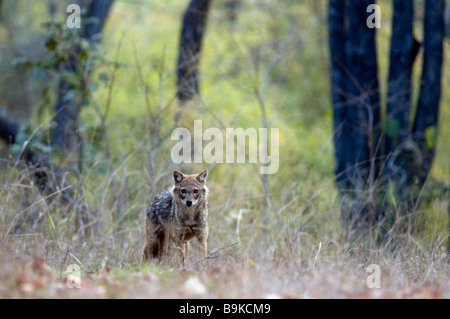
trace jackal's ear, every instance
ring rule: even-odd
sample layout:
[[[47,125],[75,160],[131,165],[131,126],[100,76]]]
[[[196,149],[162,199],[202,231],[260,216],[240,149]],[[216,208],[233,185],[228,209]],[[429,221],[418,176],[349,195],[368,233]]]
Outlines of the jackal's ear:
[[[173,176],[175,184],[180,183],[185,177],[182,173],[176,170],[173,171]]]
[[[206,170],[196,176],[196,179],[203,184],[206,182],[206,178],[208,173],[208,170]]]

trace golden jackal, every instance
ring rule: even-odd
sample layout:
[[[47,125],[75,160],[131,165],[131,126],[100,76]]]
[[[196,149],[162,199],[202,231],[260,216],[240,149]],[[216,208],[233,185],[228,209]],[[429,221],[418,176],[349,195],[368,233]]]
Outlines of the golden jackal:
[[[200,243],[202,249],[203,257],[207,258],[207,242],[209,231],[208,223],[207,219],[208,215],[207,205],[208,201],[208,189],[206,186],[207,169],[199,174],[189,175],[185,175],[177,171],[173,171],[174,185],[170,191],[166,191],[156,196],[147,211],[145,222],[146,235],[145,238],[145,244],[142,254],[142,261],[147,261],[152,257],[161,260],[167,252],[168,246],[170,241],[175,243],[178,253],[181,258],[184,267],[189,248],[188,241],[195,237]]]

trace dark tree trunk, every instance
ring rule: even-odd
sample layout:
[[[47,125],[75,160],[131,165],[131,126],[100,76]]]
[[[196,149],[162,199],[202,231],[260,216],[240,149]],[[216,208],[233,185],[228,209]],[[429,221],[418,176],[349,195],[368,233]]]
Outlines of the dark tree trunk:
[[[412,92],[411,80],[413,65],[421,44],[415,40],[413,33],[414,5],[413,0],[395,0],[393,6],[394,11],[391,44],[389,77],[385,132],[385,146],[384,153],[386,157],[385,173],[386,177],[384,182],[392,181],[395,186],[398,198],[398,208],[404,210],[409,200],[410,193],[408,185],[411,183],[411,172],[415,172],[415,168],[410,166],[411,160],[414,156],[409,146],[409,129],[411,110],[411,90]]]
[[[443,55],[444,21],[443,14],[445,7],[445,0],[426,0],[425,8],[424,31],[424,57],[419,98],[414,122],[412,131],[413,139],[422,154],[419,164],[421,169],[416,173],[418,178],[418,187],[421,189],[429,175],[434,158],[438,128],[438,124],[439,108],[441,92],[441,82]]]
[[[88,21],[83,29],[82,36],[87,39],[91,41],[98,40],[100,35],[102,32],[105,23],[114,0],[92,0],[91,4],[88,10],[87,18],[96,18]]]
[[[413,28],[414,8],[413,0],[394,0],[393,8],[394,12],[391,43],[390,62],[386,119],[388,126],[386,132],[386,153],[389,154],[398,146],[400,142],[406,138],[409,132],[409,121],[411,105],[411,78],[413,65],[419,46],[413,35]]]
[[[178,89],[177,94],[178,99],[182,102],[187,101],[199,94],[199,74],[198,70],[199,60],[204,33],[205,31],[210,0],[191,0],[189,5],[184,14],[180,39],[177,72],[177,85]]]
[[[441,73],[443,58],[444,19],[443,21],[444,1],[426,1],[424,27],[424,58],[419,100],[413,122],[412,132],[410,131],[411,95],[411,77],[413,65],[420,46],[413,36],[413,0],[399,0],[394,2],[394,19],[390,61],[389,88],[386,125],[386,147],[385,152],[387,159],[385,172],[389,180],[393,181],[396,187],[397,199],[397,210],[404,212],[411,211],[417,204],[418,196],[429,174],[434,157],[438,121],[441,84]]]
[[[345,75],[346,69],[345,49],[346,35],[345,24],[346,20],[345,9],[345,0],[330,0],[329,9],[329,40],[331,64],[331,87],[333,111],[333,128],[334,130],[333,137],[335,148],[336,168],[335,173],[338,190],[345,189],[349,189],[350,185],[346,181],[346,168],[349,160],[346,156],[350,153],[346,148],[346,141],[351,138],[348,124],[346,122],[346,117],[347,109],[346,105],[345,84],[346,79]]]
[[[78,90],[62,78],[59,85],[58,99],[55,108],[56,113],[54,119],[55,126],[52,134],[51,141],[52,146],[64,151],[72,149],[75,138],[75,134],[77,126],[77,121],[81,108],[83,98],[79,96],[67,98],[67,92],[70,90]],[[87,15],[82,17],[82,26],[81,37],[90,41],[94,41],[98,40],[113,2],[113,0],[93,0],[87,10]],[[64,72],[76,73],[78,68],[80,68],[80,57],[81,49],[77,47],[72,49],[72,54],[62,68]],[[83,21],[87,21],[84,25]]]
[[[447,37],[450,38],[450,2],[448,2],[446,6],[445,15],[444,13],[445,30],[444,34],[446,38]]]
[[[19,124],[12,121],[9,118],[3,111],[0,107],[0,138],[4,140],[8,145],[14,144],[16,140],[16,137],[19,132],[19,128],[20,128]]]
[[[379,148],[379,129],[380,111],[377,61],[375,39],[375,28],[371,29],[367,27],[366,23],[367,17],[366,9],[369,5],[374,3],[374,0],[363,0],[361,1],[350,1],[348,8],[348,32],[346,44],[346,57],[348,73],[346,84],[346,89],[348,109],[347,118],[351,132],[351,161],[349,178],[354,182],[362,178],[367,179],[371,166],[371,161],[376,155],[376,153]]]
[[[334,131],[334,139],[336,154],[336,182],[341,198],[341,209],[347,231],[359,232],[365,229],[377,219],[376,204],[375,180],[379,172],[379,162],[375,160],[379,157],[380,145],[380,109],[375,37],[375,29],[371,29],[366,26],[367,17],[366,8],[375,1],[369,0],[347,2],[342,0],[330,0],[329,7],[329,26],[331,61],[331,69]]]
[[[424,60],[419,99],[411,133],[410,116],[412,107],[411,94],[411,80],[413,65],[420,46],[413,36],[413,21],[414,17],[413,0],[395,0],[390,60],[388,95],[385,129],[385,142],[382,148],[379,92],[377,76],[377,62],[375,40],[375,29],[371,29],[366,26],[367,13],[366,8],[375,1],[368,0],[360,1],[329,0],[329,26],[334,133],[334,142],[336,153],[336,182],[341,198],[341,209],[347,229],[358,235],[382,223],[389,212],[384,193],[389,180],[394,181],[397,193],[397,201],[401,203],[409,201],[416,204],[418,196],[429,174],[435,153],[441,84],[441,73],[443,58],[442,50],[444,31],[444,0],[426,0],[424,28]],[[409,207],[402,204],[402,208]]]

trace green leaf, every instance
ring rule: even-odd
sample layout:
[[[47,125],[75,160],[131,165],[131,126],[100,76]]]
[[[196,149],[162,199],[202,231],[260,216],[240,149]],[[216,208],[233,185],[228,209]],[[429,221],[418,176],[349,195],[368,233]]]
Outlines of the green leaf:
[[[71,72],[64,72],[62,75],[63,80],[67,82],[71,87],[72,88],[78,89],[80,86],[80,78],[75,74]]]
[[[430,126],[425,129],[425,137],[427,145],[427,146],[429,149],[433,149],[435,147],[437,138],[437,131],[436,126]]]
[[[400,124],[398,119],[390,117],[391,118],[387,118],[386,123],[386,133],[390,138],[394,139],[398,139],[400,136]]]
[[[69,102],[75,99],[77,95],[78,90],[68,90],[63,96],[62,100],[65,102]]]
[[[22,127],[16,137],[16,144],[23,144],[27,141],[28,137],[28,135],[25,131],[26,128],[24,127]]]
[[[38,66],[39,66],[44,69],[54,68],[58,63],[58,60],[55,54],[55,52],[49,52],[43,59],[38,62]]]
[[[52,149],[51,146],[48,145],[40,142],[37,142],[34,144],[35,148],[36,148],[42,152],[50,154],[48,153],[50,153]]]
[[[107,73],[103,72],[101,74],[100,72],[98,79],[99,77],[99,80],[105,83],[107,83],[109,81],[109,77]]]
[[[117,68],[123,68],[127,66],[127,64],[125,62],[121,61],[112,61],[111,64]]]
[[[54,51],[56,47],[58,42],[57,41],[54,37],[50,37],[46,42],[45,45],[48,51]]]
[[[22,69],[26,72],[28,72],[33,67],[33,63],[30,61],[25,57],[16,57],[18,58],[14,58],[11,63],[13,67],[17,67],[19,66],[24,68]]]
[[[23,146],[18,144],[14,144],[10,146],[10,152],[14,157],[18,157],[21,151],[22,147]]]
[[[15,66],[24,64],[28,62],[29,62],[28,58],[24,57],[17,57],[13,59],[11,63],[12,63],[12,66]]]

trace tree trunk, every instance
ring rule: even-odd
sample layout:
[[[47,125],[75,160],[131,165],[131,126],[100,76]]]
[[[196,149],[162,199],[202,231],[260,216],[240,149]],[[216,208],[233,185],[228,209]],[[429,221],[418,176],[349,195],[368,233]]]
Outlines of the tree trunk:
[[[0,106],[0,138],[4,140],[8,145],[11,145],[15,143],[16,139],[16,137],[19,132],[20,125],[18,123],[12,122]]]
[[[384,172],[386,177],[383,181],[386,185],[390,180],[394,183],[397,195],[398,209],[405,210],[409,201],[410,192],[408,186],[411,182],[411,172],[415,172],[415,168],[410,165],[414,154],[411,150],[409,137],[410,133],[409,129],[411,106],[411,90],[412,92],[411,80],[413,65],[420,46],[413,34],[414,5],[413,0],[395,0],[393,6],[394,11],[391,43],[388,94],[385,129],[385,146],[384,153],[386,156],[386,163]]]
[[[418,51],[418,47],[413,35],[413,29],[414,7],[413,0],[394,0],[393,9],[394,11],[391,44],[387,107],[386,118],[387,124],[386,135],[386,153],[389,154],[398,146],[400,142],[406,138],[409,132],[409,121],[411,105],[411,81],[412,69],[415,58]]]
[[[178,60],[177,73],[177,85],[178,89],[177,94],[178,99],[182,102],[187,101],[199,94],[199,75],[198,68],[202,42],[206,26],[208,10],[210,4],[210,0],[191,0],[189,5],[184,14],[180,39]]]
[[[441,82],[443,55],[444,21],[443,14],[445,5],[444,0],[426,0],[425,8],[424,31],[424,57],[419,98],[412,131],[413,139],[422,154],[419,163],[421,170],[414,172],[418,178],[418,190],[422,189],[430,172],[432,163],[434,159],[438,128],[439,107],[441,92]]]
[[[389,88],[387,108],[386,131],[386,146],[385,153],[387,158],[385,172],[388,179],[394,182],[396,190],[397,210],[401,212],[409,212],[416,207],[419,195],[430,172],[434,156],[437,131],[441,85],[441,73],[443,57],[444,18],[443,20],[444,1],[426,1],[425,8],[424,33],[424,58],[419,100],[413,122],[412,132],[410,131],[411,89],[411,77],[413,65],[420,46],[413,36],[413,0],[397,0],[394,4],[394,19],[390,61]]]
[[[381,222],[386,219],[389,209],[384,199],[387,181],[393,181],[397,192],[397,200],[403,208],[414,207],[430,171],[434,156],[436,144],[443,56],[442,51],[444,31],[444,0],[426,0],[424,28],[424,60],[419,99],[411,133],[409,123],[411,108],[411,80],[413,65],[420,46],[413,36],[413,0],[395,0],[391,46],[387,109],[385,127],[385,141],[383,149],[380,128],[380,108],[375,40],[375,30],[366,26],[366,8],[375,1],[359,1],[329,0],[329,26],[334,134],[334,142],[336,153],[336,181],[341,199],[341,210],[347,230],[354,234],[362,234],[376,226],[383,228]]]
[[[346,70],[345,47],[346,38],[345,21],[345,0],[330,0],[329,9],[329,40],[331,64],[331,88],[333,112],[333,137],[335,148],[336,167],[335,172],[338,190],[351,188],[346,181],[346,177],[345,173],[348,160],[345,144],[348,139],[351,138],[348,125],[346,122],[346,115],[347,111],[345,89],[345,74]]]
[[[365,0],[361,1],[351,1],[348,7],[348,32],[346,44],[346,50],[347,70],[348,74],[346,82],[347,108],[347,118],[351,133],[350,154],[351,162],[349,176],[353,184],[359,184],[360,178],[367,179],[372,168],[371,161],[376,155],[379,149],[379,129],[380,111],[377,60],[375,40],[375,28],[372,29],[367,27],[366,22],[367,16],[366,9],[369,5],[374,3],[374,0]]]
[[[446,6],[446,8],[444,16],[445,26],[445,31],[444,33],[445,37],[450,38],[450,2],[448,2]]]
[[[114,0],[92,0],[92,1],[88,10],[87,19],[92,18],[96,18],[88,21],[83,29],[83,35],[82,33],[83,38],[93,41],[99,40],[99,37],[102,32],[105,23]]]
[[[51,143],[52,146],[63,151],[69,149],[72,137],[76,127],[76,122],[80,111],[81,105],[75,98],[67,99],[65,95],[69,89],[72,89],[70,84],[61,79],[59,86],[58,98],[56,106],[56,113],[54,118],[55,126],[52,136]],[[52,164],[48,154],[41,152],[32,153],[34,152],[27,151],[23,156],[26,163],[30,166],[32,174],[40,191],[44,193],[52,193],[64,187],[63,176],[59,167]],[[103,27],[113,0],[93,0],[89,6],[87,15],[81,19],[88,21],[82,30],[82,37],[90,41],[96,41]],[[0,113],[0,137],[10,145],[14,143],[19,132],[19,125],[13,121],[6,115]],[[75,73],[79,67],[79,60],[80,48],[73,48],[73,53],[63,67],[66,72],[71,72]],[[73,202],[70,196],[67,192],[62,192],[61,197],[67,203]]]
[[[367,230],[368,226],[374,224],[377,216],[375,181],[379,173],[379,164],[378,160],[380,149],[380,109],[375,37],[375,30],[367,27],[366,22],[368,15],[366,11],[367,6],[375,2],[370,0],[346,2],[342,0],[329,0],[329,26],[331,61],[332,98],[333,102],[334,139],[336,154],[336,182],[341,198],[341,209],[348,236]]]
[[[54,119],[55,126],[51,138],[51,145],[63,151],[69,150],[73,149],[77,127],[77,121],[81,108],[83,98],[79,96],[71,97],[67,97],[68,90],[79,90],[79,88],[75,88],[65,80],[61,79],[59,87],[57,103],[55,107],[56,113]],[[82,26],[81,37],[90,41],[96,41],[98,40],[113,2],[113,0],[92,0],[87,10],[87,15],[82,17]],[[67,72],[76,73],[80,66],[80,57],[81,49],[78,47],[74,47],[71,55],[63,66],[63,72]],[[83,21],[87,21],[84,25]]]

